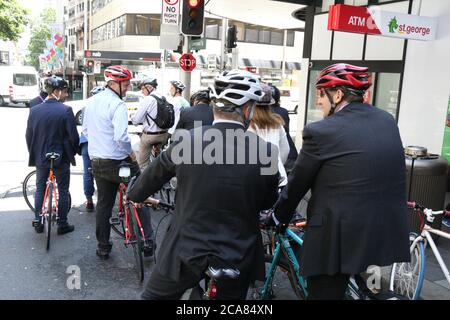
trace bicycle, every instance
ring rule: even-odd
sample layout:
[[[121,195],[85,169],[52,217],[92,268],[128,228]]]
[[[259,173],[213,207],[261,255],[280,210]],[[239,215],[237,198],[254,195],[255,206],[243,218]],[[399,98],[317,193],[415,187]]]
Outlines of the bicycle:
[[[450,233],[432,228],[431,226],[436,216],[441,215],[450,216],[450,211],[435,211],[426,208],[414,202],[408,202],[408,208],[413,210],[413,214],[417,214],[418,222],[414,231],[410,233],[410,249],[411,261],[406,263],[395,263],[392,267],[390,277],[390,290],[403,295],[413,300],[419,299],[424,281],[426,261],[425,249],[429,244],[436,259],[448,283],[450,284],[450,277],[448,269],[440,254],[432,237],[431,233],[450,240]]]
[[[35,203],[36,181],[36,170],[33,170],[26,176],[22,184],[22,193],[25,201],[29,208],[34,212],[35,212],[34,203]],[[56,190],[56,197],[55,195],[56,202],[58,202],[59,196],[57,185],[57,182],[55,182]],[[68,207],[71,208],[71,195],[69,191],[69,198]]]
[[[46,185],[43,201],[42,208],[40,215],[40,219],[32,221],[33,227],[38,227],[41,223],[44,227],[46,238],[46,250],[48,251],[50,248],[51,231],[52,227],[59,219],[58,214],[58,200],[56,180],[54,170],[54,164],[55,160],[60,159],[60,154],[53,152],[46,154],[46,159],[50,161],[50,170]]]
[[[125,247],[129,247],[131,245],[135,259],[135,263],[138,279],[142,282],[144,278],[144,274],[143,253],[144,249],[149,248],[150,245],[146,236],[135,204],[128,200],[126,194],[129,181],[131,177],[130,164],[124,161],[120,165],[119,175],[121,180],[119,187],[119,207],[117,215],[110,218],[110,222],[112,230],[125,240],[124,243]],[[173,209],[173,206],[156,199],[150,198],[143,204],[148,207],[157,207],[166,208],[170,210]]]
[[[299,258],[301,247],[303,243],[304,228],[306,227],[307,222],[302,220],[293,220],[283,234],[276,233],[269,223],[273,210],[263,212],[264,216],[260,217],[260,227],[271,239],[271,250],[266,249],[265,255],[266,273],[266,277],[262,287],[256,286],[249,291],[250,299],[260,300],[272,299],[276,297],[276,290],[282,287],[282,283],[287,281],[282,276],[286,276],[297,299],[303,300],[308,298],[308,288],[306,279],[300,275],[301,262]],[[349,280],[345,296],[346,300],[401,300],[404,298],[395,294],[376,293],[369,289],[361,275],[353,275]]]

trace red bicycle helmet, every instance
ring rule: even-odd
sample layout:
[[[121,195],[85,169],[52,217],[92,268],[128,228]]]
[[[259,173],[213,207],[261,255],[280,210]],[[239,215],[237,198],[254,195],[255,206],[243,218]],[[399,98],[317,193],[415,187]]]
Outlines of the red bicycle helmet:
[[[124,81],[128,81],[132,79],[133,77],[132,72],[128,69],[124,67],[120,66],[111,66],[105,69],[104,74],[105,80],[106,82],[113,81],[120,82]]]
[[[371,75],[367,67],[361,67],[343,63],[337,63],[339,64],[334,64],[322,70],[317,79],[316,86],[317,89],[321,89],[330,88],[341,86],[346,87],[354,92],[363,93],[372,85],[371,79]]]

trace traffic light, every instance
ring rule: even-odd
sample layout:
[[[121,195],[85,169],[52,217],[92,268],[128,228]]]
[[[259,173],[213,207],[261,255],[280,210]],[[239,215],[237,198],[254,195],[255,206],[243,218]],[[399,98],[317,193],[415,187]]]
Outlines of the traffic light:
[[[189,36],[198,36],[203,33],[204,25],[204,9],[205,5],[204,0],[183,0],[182,22],[181,31],[184,35]]]
[[[86,63],[85,71],[87,75],[94,75],[94,60],[87,60]]]
[[[237,30],[235,25],[233,25],[227,29],[227,48],[230,49],[235,48],[237,45],[236,41],[237,39]]]

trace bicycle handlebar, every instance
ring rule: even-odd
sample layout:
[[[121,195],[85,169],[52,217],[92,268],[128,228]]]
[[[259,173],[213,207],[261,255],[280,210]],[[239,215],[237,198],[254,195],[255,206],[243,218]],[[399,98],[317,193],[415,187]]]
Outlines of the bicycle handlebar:
[[[162,200],[152,198],[150,197],[143,202],[144,205],[151,207],[160,207],[165,209],[174,210],[175,206],[172,204],[167,203],[160,201]]]

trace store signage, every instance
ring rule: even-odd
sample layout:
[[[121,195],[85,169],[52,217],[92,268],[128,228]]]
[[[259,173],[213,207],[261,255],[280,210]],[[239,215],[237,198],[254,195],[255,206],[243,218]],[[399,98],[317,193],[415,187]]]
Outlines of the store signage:
[[[128,60],[149,61],[161,61],[161,53],[143,52],[133,52],[111,51],[100,51],[86,50],[84,53],[84,57],[88,59],[92,59],[93,58],[97,59],[116,60]]]
[[[437,20],[434,18],[404,14],[393,12],[382,11],[379,7],[373,6],[369,8],[339,4],[330,6],[328,25],[328,30],[368,34],[407,39],[428,41],[436,39],[437,25]]]

